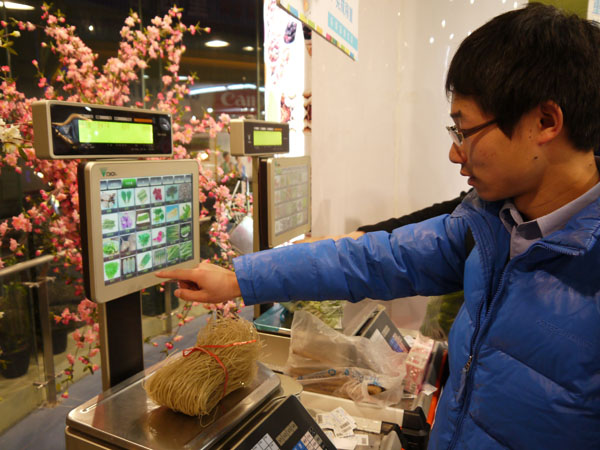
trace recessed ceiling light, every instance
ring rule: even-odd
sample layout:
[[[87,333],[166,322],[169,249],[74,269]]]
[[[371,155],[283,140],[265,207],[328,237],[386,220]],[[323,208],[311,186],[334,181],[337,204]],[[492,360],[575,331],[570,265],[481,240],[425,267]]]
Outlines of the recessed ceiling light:
[[[241,49],[249,52],[254,50],[254,48],[255,47],[247,45],[249,46],[245,46]]]
[[[225,47],[229,46],[229,42],[221,40],[215,39],[216,40],[207,41],[204,45],[208,47],[215,48]]]
[[[89,26],[88,28],[90,32],[93,32],[94,31],[94,27],[93,25],[89,25]]]
[[[0,2],[0,7],[6,7],[7,9],[22,10],[33,10],[36,9],[32,6],[24,4],[12,2]]]

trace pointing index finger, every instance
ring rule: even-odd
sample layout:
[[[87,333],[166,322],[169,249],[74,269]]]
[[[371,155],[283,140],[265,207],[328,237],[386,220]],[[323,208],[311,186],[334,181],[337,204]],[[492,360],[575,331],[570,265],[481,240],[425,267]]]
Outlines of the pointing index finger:
[[[155,273],[156,276],[162,278],[166,278],[180,280],[191,280],[194,270],[192,269],[179,269],[175,270],[162,270]]]

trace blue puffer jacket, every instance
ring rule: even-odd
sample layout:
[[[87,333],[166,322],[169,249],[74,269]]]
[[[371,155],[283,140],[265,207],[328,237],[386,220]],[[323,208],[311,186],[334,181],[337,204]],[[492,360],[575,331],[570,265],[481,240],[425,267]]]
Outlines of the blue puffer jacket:
[[[499,204],[483,202],[473,193],[451,214],[397,229],[391,235],[384,232],[369,233],[357,241],[346,239],[291,246],[238,258],[233,262],[246,304],[272,301],[342,299],[357,301],[364,298],[387,299],[415,295],[439,295],[465,288],[465,302],[457,316],[449,336],[450,376],[439,403],[429,445],[433,449],[600,449],[600,200],[588,206],[569,221],[565,228],[533,244],[527,251],[508,262],[509,235],[498,218]],[[467,258],[464,241],[467,227],[472,230],[476,245]]]

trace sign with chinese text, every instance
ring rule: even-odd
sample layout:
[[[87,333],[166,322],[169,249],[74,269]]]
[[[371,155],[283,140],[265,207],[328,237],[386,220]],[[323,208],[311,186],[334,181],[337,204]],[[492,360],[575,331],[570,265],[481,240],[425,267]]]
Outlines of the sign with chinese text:
[[[359,0],[277,0],[278,5],[340,49],[354,60],[358,60],[358,16]]]

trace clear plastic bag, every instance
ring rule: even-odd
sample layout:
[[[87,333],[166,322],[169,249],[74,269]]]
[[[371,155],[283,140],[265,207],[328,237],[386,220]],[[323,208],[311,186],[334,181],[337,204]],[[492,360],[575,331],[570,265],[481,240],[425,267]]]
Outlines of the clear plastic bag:
[[[307,311],[297,310],[294,315],[291,330],[291,340],[286,369],[286,373],[296,378],[308,390],[348,398],[360,403],[373,403],[382,406],[389,406],[399,403],[402,397],[405,367],[406,354],[393,351],[385,341],[382,335],[377,333],[370,339],[358,336],[347,336],[331,328]]]

